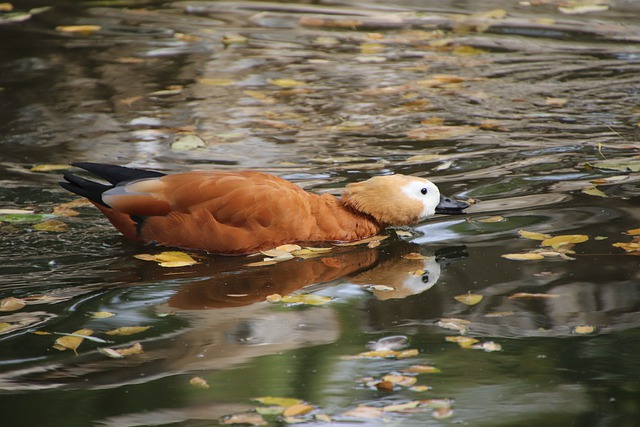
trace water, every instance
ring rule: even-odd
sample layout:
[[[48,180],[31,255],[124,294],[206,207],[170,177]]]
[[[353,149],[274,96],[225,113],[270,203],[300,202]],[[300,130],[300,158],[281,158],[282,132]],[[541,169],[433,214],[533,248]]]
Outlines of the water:
[[[0,223],[0,298],[30,298],[26,307],[0,315],[0,407],[8,426],[72,426],[211,425],[262,406],[253,397],[291,397],[313,406],[314,411],[296,417],[310,424],[364,425],[585,426],[639,426],[638,351],[640,286],[637,254],[611,244],[633,242],[626,231],[638,228],[638,176],[621,162],[638,160],[639,29],[632,17],[638,7],[632,2],[618,2],[608,10],[578,15],[563,14],[554,5],[524,6],[518,2],[441,2],[298,4],[250,2],[182,2],[157,7],[64,9],[52,7],[19,24],[3,23],[0,75],[0,140],[2,147],[0,207],[47,213],[74,197],[56,186],[61,172],[31,172],[32,165],[98,161],[173,171],[193,169],[258,169],[278,174],[314,191],[336,193],[346,183],[393,171],[432,178],[446,195],[477,200],[465,217],[438,217],[414,227],[394,231],[377,247],[342,247],[322,256],[257,267],[248,266],[260,258],[223,258],[194,253],[199,265],[171,270],[133,256],[161,251],[123,240],[92,207],[78,207],[79,216],[57,218],[68,227],[59,232],[38,230],[36,223]],[[519,229],[553,235],[585,234],[590,240],[574,245],[575,253],[549,254],[541,260],[511,261],[501,255],[539,250],[540,242],[518,236]],[[407,358],[353,357],[368,350],[368,342],[395,335],[407,336]],[[308,293],[333,299],[324,305],[296,306],[264,301],[275,294]],[[85,327],[103,342],[85,340],[74,352],[53,349],[56,339]],[[392,391],[377,391],[375,384],[391,373],[413,377],[429,391],[396,384]],[[138,341],[145,352],[114,360],[98,349],[129,348]],[[86,36],[55,31],[57,25],[101,25],[101,30]],[[445,338],[460,335],[475,338],[489,350],[464,348]],[[123,326],[151,326],[131,336],[111,336],[104,333]],[[194,132],[202,139],[199,147],[184,149],[182,137]],[[414,365],[433,365],[440,373],[404,373]],[[469,293],[484,297],[471,307],[454,299]],[[269,425],[283,425],[282,415],[263,415]],[[207,381],[209,389],[189,384],[195,376]],[[102,320],[90,316],[101,310],[116,315]],[[508,15],[482,13],[504,7]]]

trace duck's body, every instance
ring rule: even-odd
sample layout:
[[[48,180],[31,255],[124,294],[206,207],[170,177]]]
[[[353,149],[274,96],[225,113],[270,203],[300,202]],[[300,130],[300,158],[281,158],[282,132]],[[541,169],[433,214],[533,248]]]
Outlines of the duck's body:
[[[349,184],[342,199],[327,194],[321,195],[309,193],[292,183],[270,174],[250,171],[240,172],[188,172],[165,175],[157,172],[91,163],[75,163],[80,167],[108,181],[111,185],[101,184],[67,173],[63,187],[92,201],[121,233],[130,239],[192,249],[198,249],[218,254],[246,254],[288,243],[337,242],[353,241],[373,236],[389,225],[406,225],[415,223],[433,214],[440,201],[439,191],[435,185],[425,179],[400,175],[381,176],[359,183]],[[447,200],[451,209],[463,210],[467,204]]]

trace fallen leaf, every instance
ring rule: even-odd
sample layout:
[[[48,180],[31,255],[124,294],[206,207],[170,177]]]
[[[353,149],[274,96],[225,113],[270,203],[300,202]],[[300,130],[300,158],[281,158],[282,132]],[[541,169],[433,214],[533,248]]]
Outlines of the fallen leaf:
[[[34,211],[32,210],[20,209],[2,208],[4,209],[0,209],[0,215],[29,215],[34,213]],[[1,216],[0,219],[1,221]]]
[[[413,252],[403,255],[402,254],[402,258],[411,260],[426,259],[430,257],[421,254],[419,253]]]
[[[640,159],[636,158],[616,158],[614,159],[610,159],[594,162],[589,165],[593,167],[599,169],[612,170],[624,172],[640,172]]]
[[[89,313],[90,317],[94,318],[95,319],[101,319],[108,318],[114,316],[115,316],[115,314],[110,312],[104,311],[100,311],[98,312],[93,312]]]
[[[549,106],[558,107],[559,107],[563,106],[567,104],[568,100],[564,98],[559,98],[549,97],[545,99],[545,104]]]
[[[380,381],[375,384],[376,389],[382,392],[392,392],[394,389],[394,385],[392,382],[388,381]]]
[[[321,422],[328,423],[332,423],[333,421],[331,417],[329,415],[325,414],[316,414],[314,417],[316,420]]]
[[[114,349],[106,347],[102,347],[98,349],[99,352],[108,357],[116,359],[123,358],[125,357]]]
[[[253,398],[253,400],[266,405],[274,405],[281,406],[285,408],[295,405],[302,404],[303,402],[302,400],[294,398],[290,398],[274,397],[266,396],[268,397],[263,397]]]
[[[572,15],[599,12],[607,11],[610,7],[608,5],[600,4],[591,4],[589,5],[578,5],[570,7],[565,7],[561,6],[557,9],[562,13]]]
[[[126,336],[135,334],[143,332],[152,327],[150,326],[124,326],[105,332],[105,334],[112,336]]]
[[[70,165],[56,164],[40,164],[42,165],[37,165],[33,166],[30,170],[32,172],[42,172],[57,171],[70,169],[71,167]]]
[[[279,302],[282,300],[282,295],[275,293],[277,294],[271,294],[266,297],[266,301],[274,303]]]
[[[478,340],[470,337],[464,336],[446,336],[445,339],[446,341],[451,342],[457,343],[461,348],[471,348],[472,345],[480,341]]]
[[[210,387],[208,383],[205,379],[195,376],[197,377],[192,377],[189,381],[190,385],[191,385],[197,388],[205,389],[209,389]]]
[[[303,415],[312,411],[314,408],[310,405],[302,403],[298,403],[290,406],[285,409],[283,413],[284,417],[294,417],[299,415]]]
[[[564,245],[586,242],[590,238],[586,235],[560,235],[547,239],[543,240],[541,244],[543,246],[550,246],[556,249]]]
[[[35,224],[33,227],[34,229],[39,231],[58,232],[65,232],[68,228],[67,224],[59,220],[55,219],[50,219],[40,223]]]
[[[508,299],[530,298],[537,298],[544,299],[557,298],[561,296],[558,294],[535,293],[520,292],[521,293],[516,293],[509,296]]]
[[[229,33],[231,34],[225,34],[222,38],[222,43],[226,46],[232,45],[235,44],[245,44],[248,42],[248,38],[242,35],[234,33]]]
[[[284,88],[298,87],[301,86],[306,85],[306,83],[301,81],[290,79],[268,79],[267,82],[273,85]]]
[[[292,294],[281,297],[280,302],[288,304],[294,304],[317,305],[324,305],[333,300],[332,297],[313,294]]]
[[[408,388],[411,389],[409,390],[416,392],[423,392],[428,391],[432,389],[432,387],[424,385],[416,385]]]
[[[420,405],[420,401],[412,401],[408,402],[399,404],[393,404],[385,406],[382,408],[383,412],[405,412],[416,408]]]
[[[486,217],[478,219],[473,220],[477,222],[488,223],[493,223],[502,222],[506,221],[506,218],[502,216],[493,216],[489,217]]]
[[[22,213],[18,214],[10,214],[0,215],[0,222],[5,222],[15,224],[27,224],[36,223],[44,221],[51,219],[55,217],[55,215],[49,214],[25,214]]]
[[[247,413],[242,413],[230,415],[225,417],[220,422],[225,425],[242,424],[246,424],[254,426],[262,426],[268,424],[266,420],[259,414],[251,412],[245,412]]]
[[[280,415],[284,412],[285,408],[284,407],[275,405],[276,406],[271,406],[257,407],[256,406],[255,411],[261,415],[265,415],[269,416]]]
[[[68,349],[72,350],[77,354],[77,349],[87,336],[93,335],[93,330],[85,328],[73,332],[73,335],[68,335],[57,338],[53,347],[54,348],[60,351],[68,350]]]
[[[621,248],[627,252],[633,252],[640,251],[640,243],[632,242],[628,243],[624,243],[620,242],[621,243],[613,243],[612,246]]]
[[[606,198],[609,197],[609,196],[594,186],[593,186],[581,190],[581,192],[588,195]]]
[[[513,311],[504,311],[500,312],[489,312],[484,315],[484,317],[504,317],[511,316],[515,314]]]
[[[417,382],[417,378],[412,376],[396,375],[385,375],[382,379],[383,381],[387,381],[395,385],[398,385],[404,387],[408,387],[412,386]]]
[[[201,78],[197,79],[198,83],[209,86],[226,86],[231,85],[235,83],[235,81],[231,79],[219,78]]]
[[[581,326],[576,326],[573,330],[574,333],[579,334],[590,334],[594,332],[595,332],[596,328],[594,326],[590,325],[579,325]]]
[[[165,267],[180,267],[193,265],[199,263],[189,255],[183,252],[177,251],[164,251],[159,254],[155,255],[149,254],[142,254],[134,255],[134,258],[141,259],[141,260],[158,262],[160,266]]]
[[[417,356],[419,353],[417,349],[411,349],[399,351],[387,349],[380,350],[376,350],[363,352],[353,356],[345,356],[344,359],[371,358],[396,359],[400,359],[412,357]]]
[[[57,26],[55,31],[66,33],[84,35],[89,35],[100,30],[101,30],[101,26],[95,25],[73,25],[69,26]]]
[[[468,294],[464,294],[453,297],[458,301],[464,304],[469,305],[474,305],[479,303],[483,298],[483,296],[478,294],[466,293]]]
[[[544,259],[544,256],[538,253],[530,252],[528,253],[514,253],[504,254],[500,256],[502,257],[511,260],[521,261],[532,260],[537,260]]]
[[[440,373],[441,371],[440,369],[433,366],[427,365],[413,365],[406,368],[402,372],[409,373],[417,374],[430,373]]]
[[[358,245],[367,244],[373,241],[381,241],[386,239],[390,236],[374,236],[372,237],[352,242],[338,243],[334,245],[337,246],[354,246]]]
[[[445,419],[451,417],[453,414],[453,410],[448,406],[446,407],[438,408],[431,413],[432,417],[439,420],[441,419]]]
[[[487,341],[489,342],[484,342],[479,344],[475,344],[470,347],[473,349],[477,349],[482,350],[486,352],[491,352],[502,351],[502,349],[501,345],[492,341]]]
[[[201,148],[206,147],[206,143],[201,137],[196,134],[192,133],[187,133],[178,135],[175,140],[170,146],[171,150],[179,152],[184,151],[189,151]]]
[[[0,300],[0,312],[16,311],[22,309],[26,304],[24,300],[18,298],[12,297],[8,297]]]
[[[382,408],[369,406],[365,405],[361,405],[351,410],[350,410],[343,414],[344,417],[364,418],[369,419],[377,419],[382,418],[384,413]]]
[[[421,141],[432,141],[453,138],[468,134],[478,129],[478,126],[431,126],[429,127],[423,127],[410,130],[406,135],[408,138]]]
[[[524,230],[518,230],[518,234],[522,237],[527,239],[538,240],[543,240],[550,239],[552,236],[548,234],[533,232],[528,231]]]
[[[628,230],[623,234],[626,234],[632,236],[640,236],[640,228],[635,228],[637,229],[632,229]]]
[[[436,322],[436,325],[445,329],[456,330],[460,332],[461,334],[465,334],[468,330],[468,326],[471,322],[467,320],[463,319],[453,318],[442,318]]]

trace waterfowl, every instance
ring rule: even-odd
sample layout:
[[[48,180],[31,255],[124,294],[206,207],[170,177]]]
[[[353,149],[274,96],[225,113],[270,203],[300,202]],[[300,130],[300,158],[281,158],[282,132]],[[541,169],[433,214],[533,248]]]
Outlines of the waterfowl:
[[[401,226],[415,224],[437,213],[462,213],[469,204],[441,196],[437,186],[426,179],[398,174],[374,177],[362,182],[348,184],[341,198],[326,194],[313,194],[282,178],[262,172],[195,171],[170,174],[106,164],[81,162],[71,164],[106,180],[108,185],[67,172],[60,186],[90,200],[125,237],[138,241],[188,249],[202,250],[216,254],[247,254],[289,243],[345,242],[358,240],[378,234],[387,226]]]

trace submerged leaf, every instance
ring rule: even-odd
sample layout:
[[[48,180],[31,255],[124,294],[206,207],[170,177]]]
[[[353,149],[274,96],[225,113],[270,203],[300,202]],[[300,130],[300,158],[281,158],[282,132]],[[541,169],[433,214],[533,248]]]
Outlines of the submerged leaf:
[[[70,33],[84,35],[89,35],[97,31],[101,30],[101,26],[95,25],[71,25],[69,26],[57,26],[55,31],[66,33]]]
[[[111,317],[116,315],[114,313],[105,311],[100,311],[96,312],[93,312],[89,313],[90,316],[95,319],[102,319]]]
[[[596,328],[594,326],[590,325],[579,325],[581,326],[576,326],[573,330],[574,333],[579,334],[589,334],[595,332]]]

